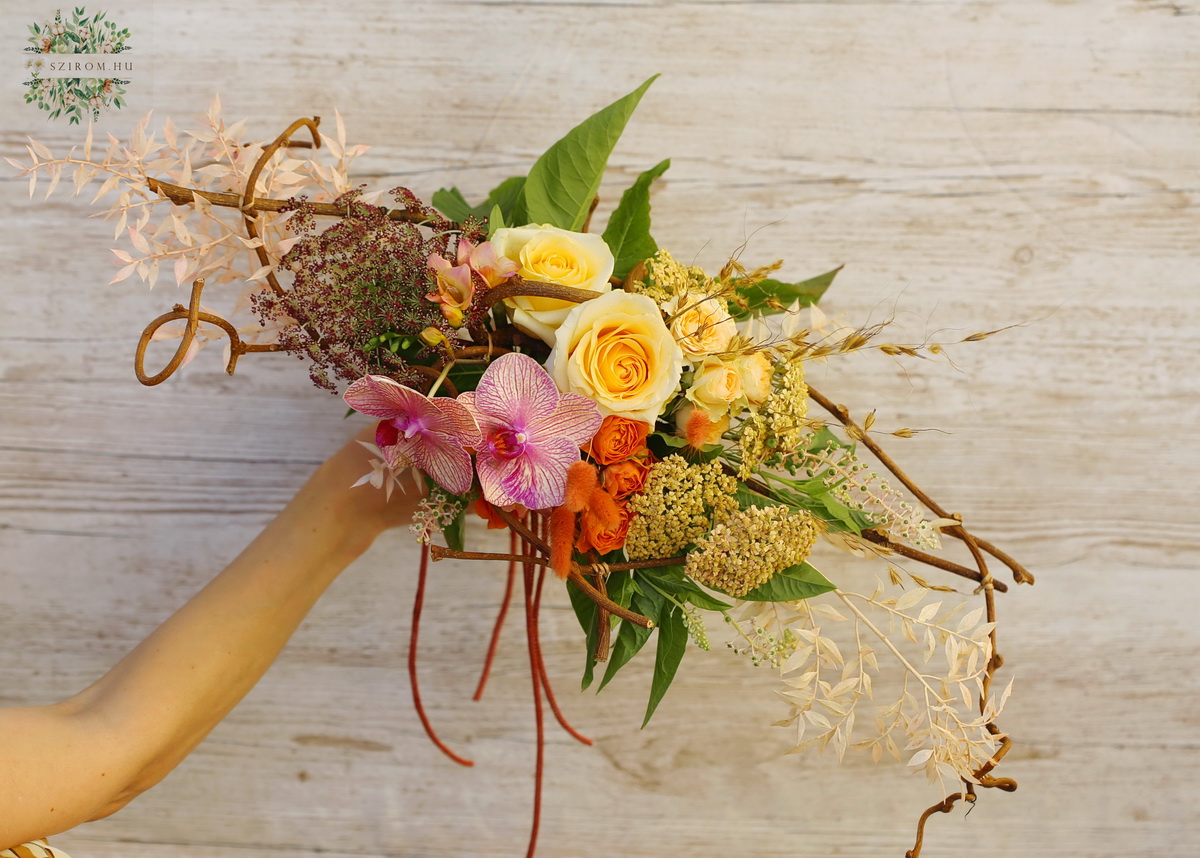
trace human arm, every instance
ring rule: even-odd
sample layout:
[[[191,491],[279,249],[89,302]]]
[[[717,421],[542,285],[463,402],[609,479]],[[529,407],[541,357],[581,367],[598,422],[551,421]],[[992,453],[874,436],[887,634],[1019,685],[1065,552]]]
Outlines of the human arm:
[[[384,493],[369,486],[349,488],[368,468],[367,453],[353,440],[321,466],[263,532],[219,575],[93,685],[68,700],[49,706],[0,709],[0,848],[59,832],[114,812],[159,781],[187,756],[258,681],[327,586],[388,527],[410,519],[418,495],[414,488],[385,502]]]

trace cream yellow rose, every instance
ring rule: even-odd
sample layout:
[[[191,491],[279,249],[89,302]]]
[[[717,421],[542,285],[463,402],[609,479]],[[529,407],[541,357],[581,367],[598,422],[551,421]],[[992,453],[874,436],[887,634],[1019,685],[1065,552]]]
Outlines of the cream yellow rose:
[[[670,321],[670,327],[686,358],[695,361],[726,351],[737,332],[736,323],[729,314],[725,299],[694,292],[687,292],[670,300],[663,308]]]
[[[560,391],[582,394],[595,403],[603,415],[613,414],[653,424],[678,391],[684,356],[663,320],[658,305],[647,296],[617,291],[585,302],[572,309],[557,330],[554,348],[547,363]]]
[[[736,359],[734,363],[740,374],[743,389],[749,402],[754,405],[761,405],[767,398],[771,392],[771,381],[773,373],[773,365],[763,352],[755,352]]]
[[[519,276],[527,280],[556,284],[603,293],[611,290],[610,278],[614,267],[614,255],[599,235],[573,232],[548,225],[531,225],[518,228],[501,228],[490,239],[498,254],[519,264]],[[554,346],[556,330],[576,305],[565,301],[539,297],[521,296],[505,300],[513,323],[517,328]]]
[[[686,393],[687,399],[706,411],[711,420],[717,420],[721,415],[729,413],[734,404],[741,406],[746,402],[740,373],[736,367],[714,358],[708,358],[696,368],[691,386]]]

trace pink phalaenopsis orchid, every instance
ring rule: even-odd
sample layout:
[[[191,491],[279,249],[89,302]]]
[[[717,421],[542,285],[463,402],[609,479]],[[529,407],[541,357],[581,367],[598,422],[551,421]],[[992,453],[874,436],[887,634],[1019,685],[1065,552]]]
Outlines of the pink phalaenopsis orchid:
[[[382,419],[376,430],[376,442],[391,468],[406,461],[413,464],[450,493],[461,494],[469,490],[473,481],[471,460],[466,448],[476,448],[481,444],[480,432],[470,412],[459,402],[447,397],[428,397],[383,376],[366,376],[352,383],[344,395],[346,403],[356,411]]]
[[[563,503],[568,467],[580,458],[579,448],[593,437],[603,420],[595,404],[585,397],[574,393],[560,394],[551,376],[537,361],[523,354],[511,353],[497,358],[487,367],[475,391],[461,394],[457,399],[471,412],[483,436],[477,448],[476,466],[485,500],[498,507],[520,504],[534,510],[556,507]]]

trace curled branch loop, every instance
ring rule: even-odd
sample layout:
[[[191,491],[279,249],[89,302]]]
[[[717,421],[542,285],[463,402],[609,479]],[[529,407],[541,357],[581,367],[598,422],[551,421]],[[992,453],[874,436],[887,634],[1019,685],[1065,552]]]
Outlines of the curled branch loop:
[[[235,327],[224,318],[200,310],[200,300],[205,280],[199,278],[193,282],[188,308],[177,303],[172,310],[154,319],[144,330],[136,347],[134,368],[136,377],[143,385],[154,386],[166,380],[181,366],[193,342],[201,322],[212,324],[222,329],[230,341],[230,357],[226,367],[227,374],[233,375],[239,356],[249,352],[270,352],[283,350],[278,344],[250,344],[242,342]],[[166,323],[186,319],[185,329],[175,353],[164,369],[151,377],[144,370],[145,352],[155,333]]]

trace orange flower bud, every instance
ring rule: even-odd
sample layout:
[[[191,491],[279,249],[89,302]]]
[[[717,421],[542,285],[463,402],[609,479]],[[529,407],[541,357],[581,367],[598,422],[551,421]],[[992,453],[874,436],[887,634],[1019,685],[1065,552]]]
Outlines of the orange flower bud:
[[[596,519],[605,529],[611,529],[620,525],[620,510],[618,504],[608,492],[598,486],[591,495],[586,512]]]

